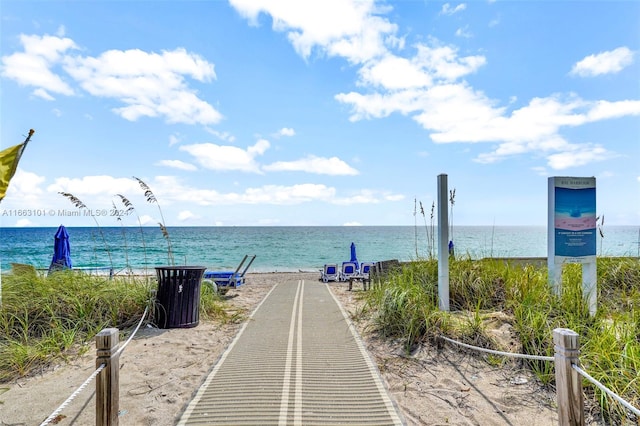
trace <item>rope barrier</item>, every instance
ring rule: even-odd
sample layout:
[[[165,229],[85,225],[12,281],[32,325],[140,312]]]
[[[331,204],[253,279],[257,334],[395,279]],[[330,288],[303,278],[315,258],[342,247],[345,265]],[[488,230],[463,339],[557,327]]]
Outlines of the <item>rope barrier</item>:
[[[505,352],[482,348],[470,345],[448,338],[444,336],[440,336],[440,338],[451,343],[470,349],[491,354],[511,357],[545,361],[555,361],[555,358],[550,356],[540,356]],[[572,368],[595,385],[604,392],[637,416],[640,416],[640,410],[632,405],[610,390],[575,364],[572,364]]]
[[[133,338],[138,331],[144,320],[145,319],[148,312],[148,306],[147,306],[137,326],[131,335],[127,340],[118,350],[115,354],[115,355],[119,355],[123,352],[125,348]]]
[[[492,354],[510,357],[528,359],[532,360],[549,361],[554,361],[554,357],[548,356],[542,356],[505,352],[482,348],[475,346],[470,345],[460,342],[451,339],[444,336],[440,336],[442,339],[454,344],[471,349]]]
[[[42,422],[40,426],[45,426],[52,422],[68,404],[72,402],[79,393],[106,367],[106,364],[102,364],[101,366],[97,368],[91,376],[73,393],[46,419]],[[127,345],[133,338],[138,331],[147,315],[149,307],[147,306],[140,320],[131,336],[128,339],[118,350],[114,355],[115,356],[119,355],[124,350]]]
[[[578,366],[572,363],[572,368],[595,385],[601,390],[614,399],[637,416],[640,416],[640,410],[629,403],[613,392],[607,388],[597,380],[592,377]]]
[[[92,380],[96,378],[99,373],[106,367],[106,364],[103,364],[98,367],[90,377],[73,393],[46,419],[42,422],[40,426],[45,426],[52,422],[68,404],[72,402],[75,398]]]

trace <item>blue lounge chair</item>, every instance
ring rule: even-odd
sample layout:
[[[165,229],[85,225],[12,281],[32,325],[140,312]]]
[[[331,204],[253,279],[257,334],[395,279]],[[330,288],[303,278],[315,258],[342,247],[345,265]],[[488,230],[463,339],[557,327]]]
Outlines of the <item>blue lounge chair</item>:
[[[358,265],[354,262],[344,262],[343,261],[342,266],[340,273],[340,281],[348,281],[350,278],[358,275],[357,266]]]
[[[325,283],[329,282],[330,281],[338,281],[339,279],[339,274],[338,265],[336,264],[325,264],[323,269],[321,273],[321,280]]]
[[[245,255],[243,259],[238,266],[235,271],[204,271],[203,280],[210,280],[215,284],[219,293],[224,294],[230,288],[235,288],[245,283],[245,274],[255,259],[257,255]],[[250,257],[250,260],[242,270],[244,264]]]
[[[374,262],[361,262],[360,267],[359,275],[360,275],[366,279],[369,279],[370,273],[372,268],[374,264]]]

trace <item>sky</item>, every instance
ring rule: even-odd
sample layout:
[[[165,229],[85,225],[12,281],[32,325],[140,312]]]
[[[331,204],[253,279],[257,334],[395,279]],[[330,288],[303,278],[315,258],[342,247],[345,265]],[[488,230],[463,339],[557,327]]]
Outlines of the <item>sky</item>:
[[[477,1],[462,2],[345,0],[115,1],[31,1],[3,0],[0,6],[0,142],[3,149],[23,141],[31,128],[35,130],[0,208],[0,226],[129,226],[163,224],[167,226],[354,226],[413,225],[432,221],[431,210],[438,197],[438,176],[444,174],[455,199],[447,206],[452,225],[547,225],[549,176],[596,177],[597,212],[606,225],[640,225],[640,1]],[[150,202],[136,177],[152,191]]]

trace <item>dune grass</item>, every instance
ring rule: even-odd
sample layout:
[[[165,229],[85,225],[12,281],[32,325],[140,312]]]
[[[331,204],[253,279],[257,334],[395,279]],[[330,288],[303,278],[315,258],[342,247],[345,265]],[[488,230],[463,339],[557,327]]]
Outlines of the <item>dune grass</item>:
[[[435,341],[442,335],[476,346],[506,351],[488,330],[487,324],[499,311],[511,325],[523,353],[548,356],[554,356],[552,333],[555,328],[569,328],[580,334],[581,354],[581,365],[589,374],[636,407],[640,405],[640,260],[631,258],[598,258],[598,313],[592,317],[582,296],[582,278],[580,265],[566,265],[563,272],[561,295],[555,295],[547,283],[547,267],[525,264],[510,264],[501,260],[486,259],[452,258],[449,271],[450,285],[450,313],[438,310],[437,287],[438,277],[437,260],[412,262],[382,277],[379,285],[366,295],[366,304],[363,310],[373,315],[373,325],[382,336],[402,340],[408,353],[423,341]],[[598,405],[604,418],[615,423],[627,415],[624,408],[584,379],[583,386],[587,398]],[[552,362],[526,360],[526,364],[542,383],[554,386],[554,370]]]
[[[0,310],[0,382],[6,382],[44,368],[52,363],[66,360],[95,349],[94,336],[104,328],[115,327],[128,332],[140,321],[146,308],[153,312],[153,298],[150,293],[157,288],[156,280],[142,277],[115,278],[111,280],[105,276],[90,275],[76,271],[61,271],[47,276],[29,270],[2,275],[2,306]],[[226,312],[219,296],[209,287],[203,285],[201,293],[200,319],[216,318],[223,321],[233,320]],[[145,323],[153,321],[152,317],[146,316]]]

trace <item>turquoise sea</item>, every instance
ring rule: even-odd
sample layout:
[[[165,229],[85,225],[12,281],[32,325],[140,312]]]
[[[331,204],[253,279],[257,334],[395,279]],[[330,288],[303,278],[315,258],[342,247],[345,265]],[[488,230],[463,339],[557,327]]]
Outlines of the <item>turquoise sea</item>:
[[[349,260],[351,241],[356,244],[358,261],[373,261],[395,259],[405,261],[428,257],[432,240],[430,227],[396,226],[369,226],[341,227],[169,227],[168,231],[176,264],[201,265],[213,270],[235,269],[246,253],[258,256],[248,272],[318,271],[326,263],[337,263]],[[158,227],[77,227],[68,227],[73,267],[113,267],[116,272],[125,271],[128,265],[135,270],[143,270],[168,264],[167,242]],[[547,227],[523,226],[460,226],[452,228],[456,255],[467,255],[473,258],[494,257],[546,257]],[[54,238],[57,228],[0,228],[0,259],[2,271],[9,271],[11,263],[27,263],[46,270],[52,259]],[[604,238],[598,235],[597,254],[605,256],[639,256],[640,227],[634,225],[603,228]],[[437,230],[432,238],[437,246]]]

